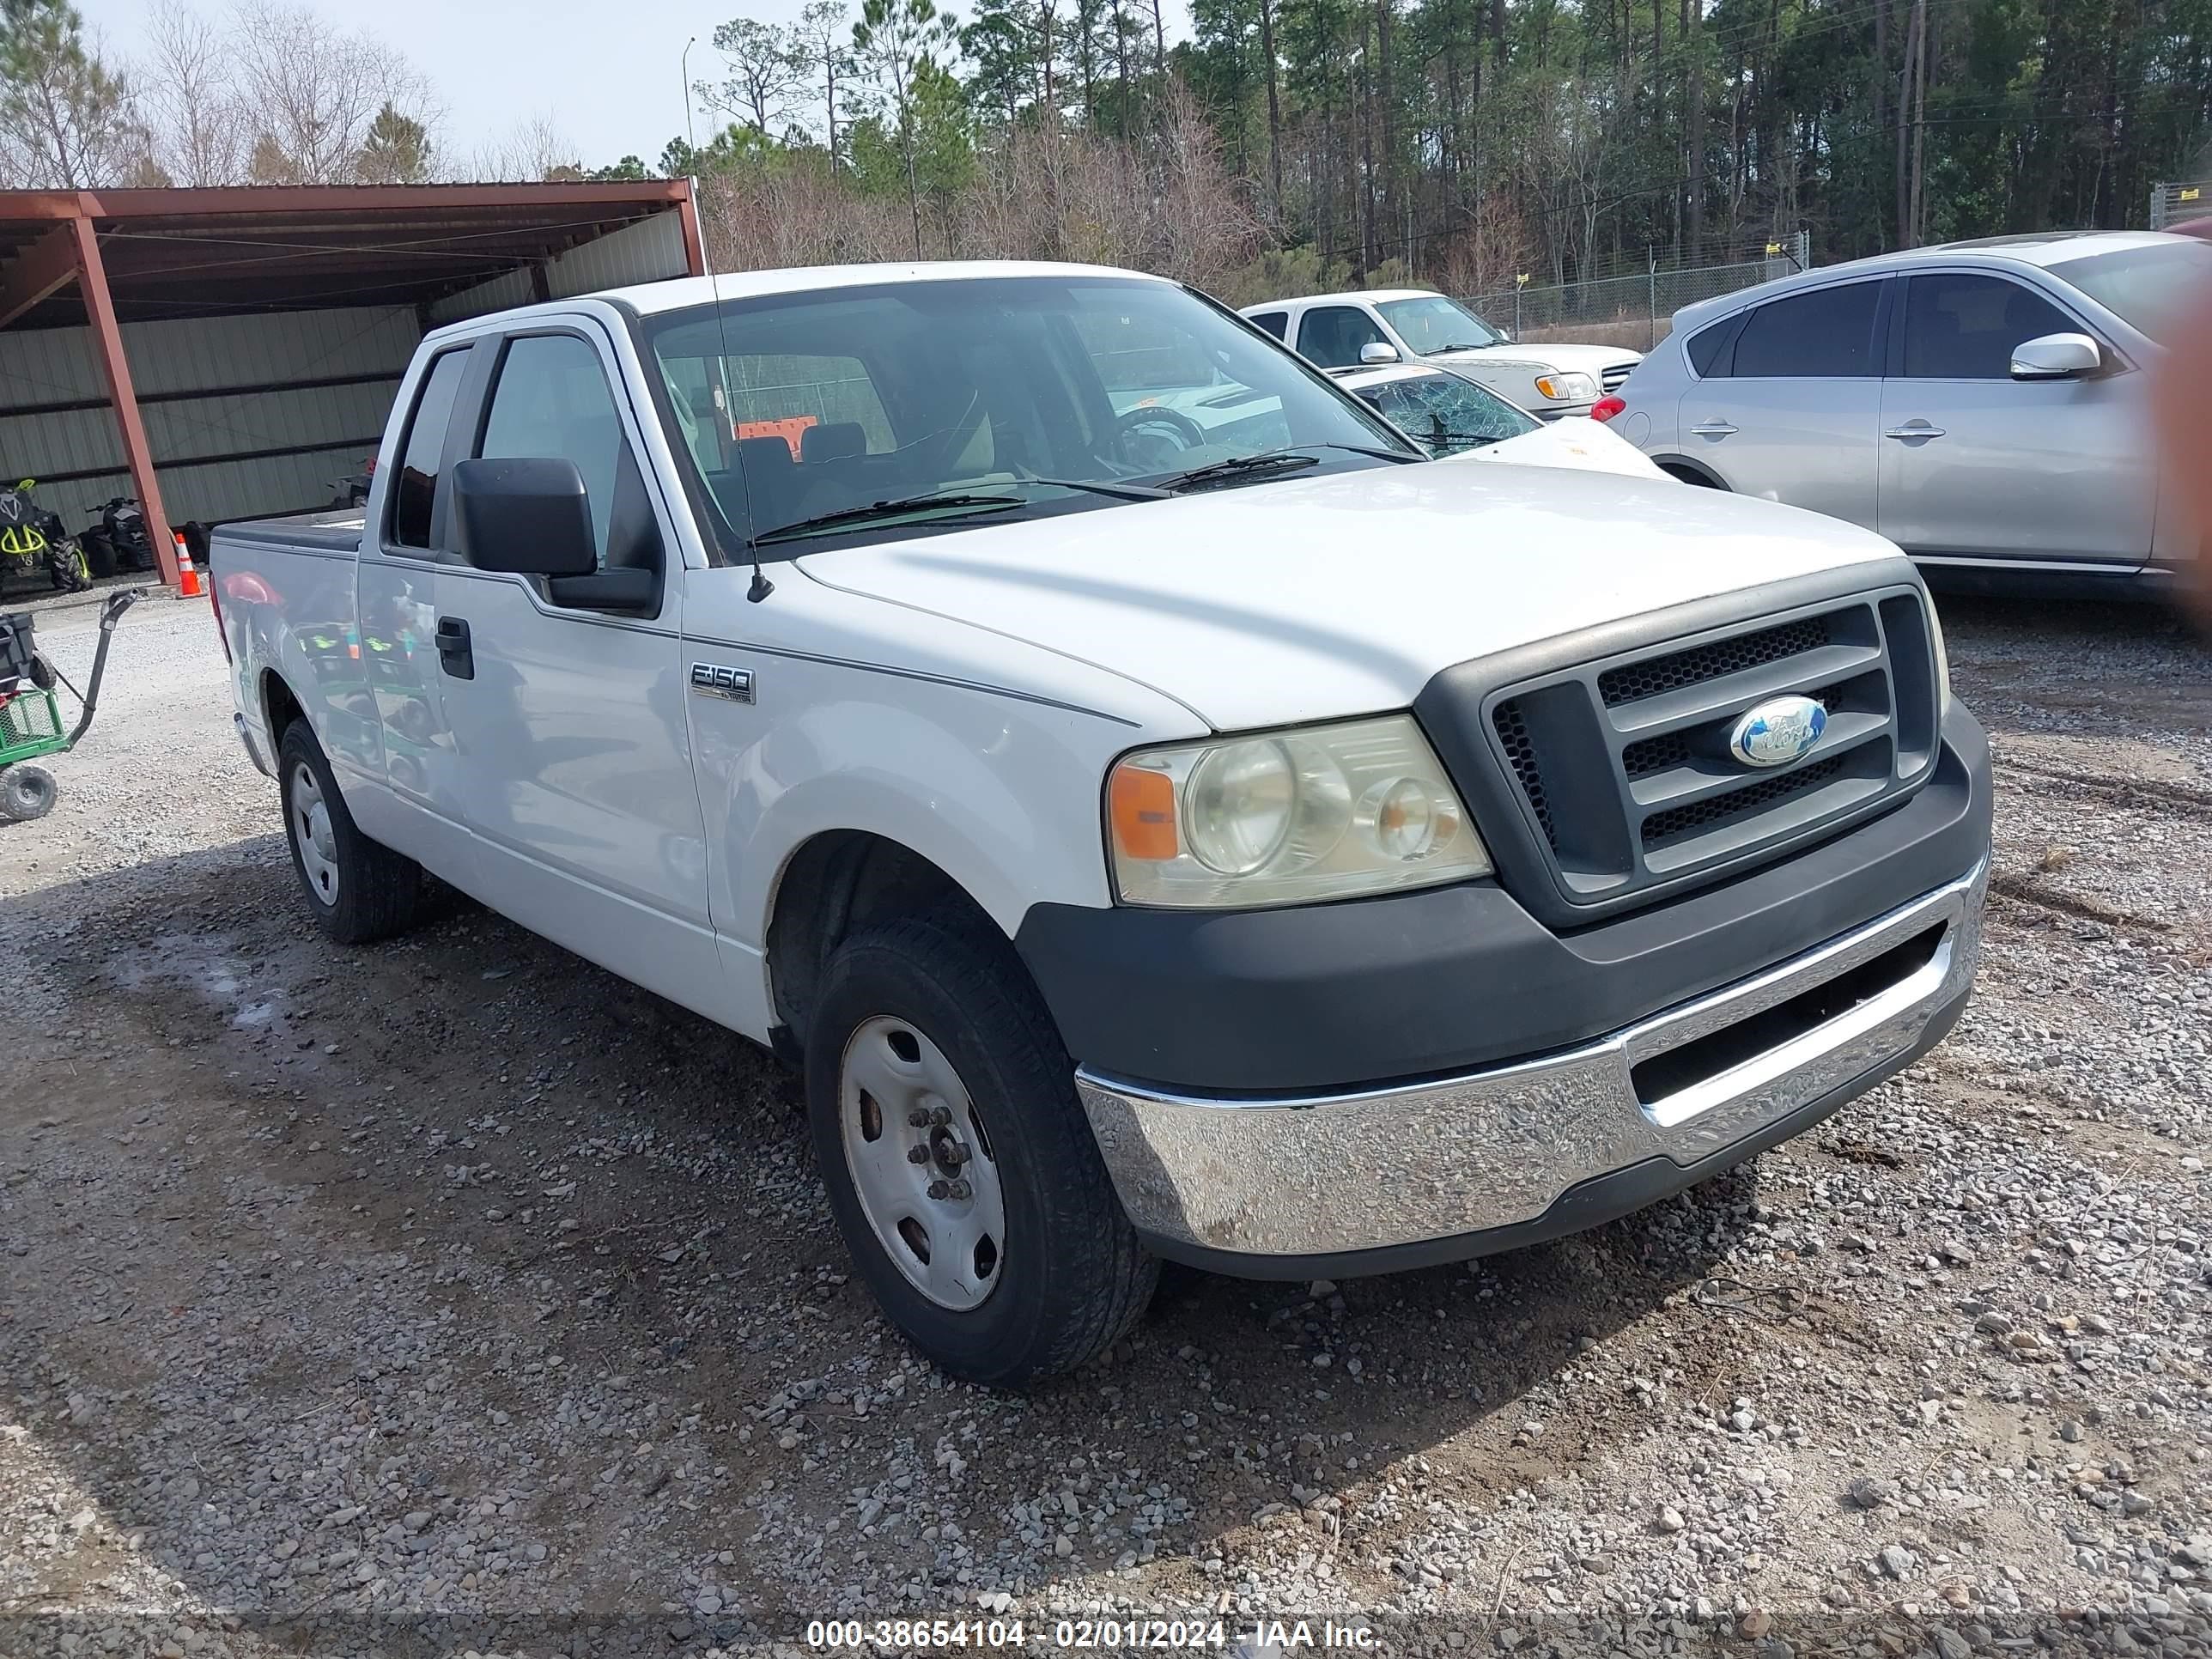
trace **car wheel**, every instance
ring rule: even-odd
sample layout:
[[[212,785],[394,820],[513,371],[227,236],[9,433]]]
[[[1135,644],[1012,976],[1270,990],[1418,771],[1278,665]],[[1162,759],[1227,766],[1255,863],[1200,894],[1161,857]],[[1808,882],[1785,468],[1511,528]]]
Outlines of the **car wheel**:
[[[422,906],[422,879],[419,865],[367,837],[356,825],[313,732],[304,720],[295,720],[287,728],[279,744],[277,769],[288,841],[303,893],[322,930],[339,944],[362,944],[392,936],[410,927]]]
[[[1073,1088],[1073,1066],[1031,983],[1004,942],[957,918],[905,918],[858,934],[831,953],[809,1030],[805,1066],[811,1135],[830,1204],[860,1270],[890,1322],[945,1372],[987,1386],[1011,1386],[1071,1370],[1111,1344],[1133,1324],[1148,1304],[1158,1272],[1124,1214]]]

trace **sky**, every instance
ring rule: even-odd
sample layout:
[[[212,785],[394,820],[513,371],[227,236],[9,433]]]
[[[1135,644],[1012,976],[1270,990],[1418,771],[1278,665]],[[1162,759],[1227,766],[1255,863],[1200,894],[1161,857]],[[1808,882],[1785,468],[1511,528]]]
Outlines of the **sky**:
[[[446,112],[437,136],[447,155],[465,158],[494,144],[534,118],[550,116],[586,166],[602,165],[631,154],[652,164],[669,138],[685,131],[683,58],[687,40],[697,38],[689,57],[692,81],[722,78],[711,40],[716,26],[740,11],[730,0],[378,0],[373,8],[310,0],[311,9],[342,27],[374,34],[402,50],[435,82]],[[143,0],[76,0],[105,57],[127,61],[142,49],[149,7]],[[795,21],[804,0],[747,0],[741,14],[780,25]],[[702,143],[715,126],[715,117],[702,106],[694,115]],[[225,9],[224,0],[194,0],[198,9],[214,17]],[[1172,0],[1168,10],[1171,38],[1186,5]]]

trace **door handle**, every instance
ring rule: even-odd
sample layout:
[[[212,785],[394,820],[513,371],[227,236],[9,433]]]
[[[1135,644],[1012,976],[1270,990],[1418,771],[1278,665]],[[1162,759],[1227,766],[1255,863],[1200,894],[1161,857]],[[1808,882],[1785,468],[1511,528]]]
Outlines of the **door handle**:
[[[435,625],[435,641],[443,671],[449,677],[463,679],[471,679],[475,677],[470,625],[465,619],[450,617],[440,617]]]
[[[1723,419],[1717,419],[1693,426],[1689,429],[1693,435],[1717,438],[1732,434],[1740,430],[1737,427]]]
[[[1887,439],[1907,441],[1940,438],[1947,435],[1946,429],[1934,426],[1923,420],[1916,420],[1886,430],[1883,434]]]

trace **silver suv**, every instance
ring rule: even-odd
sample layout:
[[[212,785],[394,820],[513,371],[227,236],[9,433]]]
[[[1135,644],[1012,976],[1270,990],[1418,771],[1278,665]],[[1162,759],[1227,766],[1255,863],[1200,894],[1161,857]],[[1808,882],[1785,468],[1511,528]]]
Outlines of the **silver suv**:
[[[1899,544],[1929,573],[2021,586],[2037,579],[2157,575],[2194,552],[2194,536],[2161,513],[2146,383],[2177,296],[2212,281],[2212,245],[2172,234],[2089,233],[2010,237],[1926,248],[1815,270],[1678,312],[1673,331],[1598,414],[1664,469],[1686,481],[1781,501],[1859,523]]]

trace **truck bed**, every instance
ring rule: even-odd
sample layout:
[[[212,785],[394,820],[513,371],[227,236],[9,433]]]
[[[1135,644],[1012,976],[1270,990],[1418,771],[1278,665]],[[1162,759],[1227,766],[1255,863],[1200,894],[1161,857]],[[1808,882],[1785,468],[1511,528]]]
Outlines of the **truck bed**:
[[[210,556],[226,543],[249,544],[258,550],[272,549],[322,553],[357,553],[366,522],[360,509],[336,509],[274,518],[217,523],[210,532]]]

